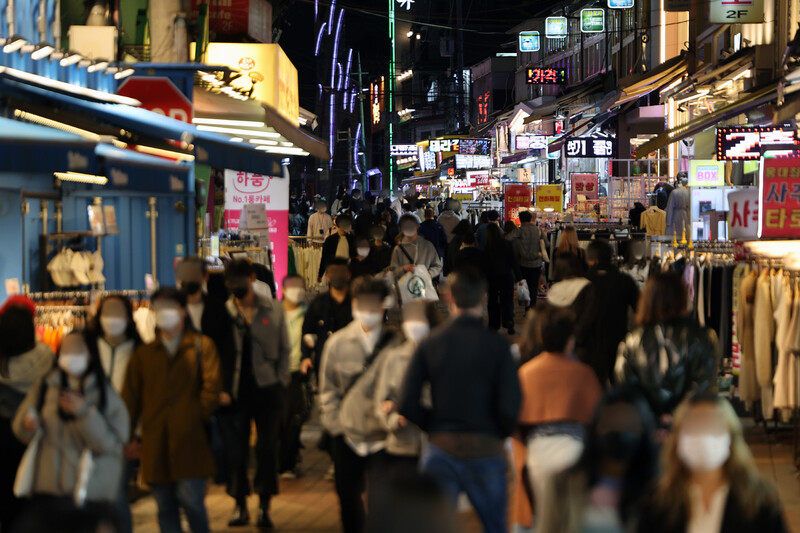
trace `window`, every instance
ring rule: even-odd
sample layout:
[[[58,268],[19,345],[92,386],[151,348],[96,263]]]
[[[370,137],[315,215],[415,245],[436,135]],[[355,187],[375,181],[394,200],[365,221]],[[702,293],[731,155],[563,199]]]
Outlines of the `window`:
[[[432,81],[427,93],[427,100],[429,103],[434,102],[438,99],[438,81]]]

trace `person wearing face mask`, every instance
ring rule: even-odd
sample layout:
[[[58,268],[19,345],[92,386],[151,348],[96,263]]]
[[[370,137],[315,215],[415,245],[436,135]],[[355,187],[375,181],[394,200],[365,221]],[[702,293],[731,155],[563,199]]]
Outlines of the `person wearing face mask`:
[[[393,248],[385,243],[386,227],[382,225],[375,225],[371,230],[371,251],[370,256],[375,264],[379,272],[383,272],[390,267]]]
[[[220,358],[223,378],[222,406],[232,406],[237,429],[236,444],[231,446],[231,471],[227,489],[237,504],[229,521],[231,527],[248,526],[250,519],[246,499],[250,492],[249,469],[251,423],[255,423],[258,436],[256,452],[257,464],[254,487],[260,498],[258,527],[271,530],[273,526],[269,513],[271,498],[278,493],[278,458],[281,423],[283,415],[286,388],[290,382],[289,358],[290,350],[285,315],[281,303],[261,298],[255,293],[252,283],[253,264],[246,260],[233,260],[225,268],[225,282],[231,294],[225,306],[231,318],[234,342],[223,351]]]
[[[127,442],[130,428],[128,413],[121,398],[105,378],[94,339],[85,332],[76,330],[64,337],[57,358],[57,367],[40,379],[29,392],[17,411],[13,424],[14,434],[27,445],[41,429],[41,434],[35,459],[32,498],[72,498],[79,484],[82,473],[80,463],[84,451],[92,454],[93,465],[85,487],[85,502],[90,503],[111,503],[116,501],[120,490],[123,465],[123,446]]]
[[[554,476],[575,464],[583,451],[586,425],[590,422],[596,406],[602,395],[602,388],[590,367],[574,359],[572,353],[575,345],[573,316],[568,309],[551,307],[545,304],[537,307],[535,318],[536,326],[533,332],[537,338],[535,342],[543,351],[520,368],[519,375],[523,398],[519,419],[520,429],[527,447],[527,471],[537,508],[536,515],[540,514],[545,491]]]
[[[184,511],[192,533],[209,533],[210,527],[204,499],[207,479],[215,474],[216,467],[205,426],[219,406],[221,393],[220,362],[216,346],[211,339],[196,332],[187,325],[186,294],[176,288],[164,287],[154,293],[151,299],[158,330],[156,341],[136,349],[130,361],[122,394],[130,414],[132,429],[142,421],[141,477],[152,489],[158,508],[159,527],[162,533],[178,533],[182,530],[180,510]]]
[[[657,473],[657,449],[654,442],[655,420],[646,400],[637,389],[627,387],[609,391],[602,399],[587,431],[586,444],[577,464],[557,476],[545,491],[536,520],[536,533],[625,533],[635,529],[648,493]]]
[[[368,236],[363,236],[355,238],[356,255],[351,261],[349,266],[352,278],[353,279],[363,276],[372,276],[381,272],[372,257],[372,250]]]
[[[380,367],[375,387],[375,409],[387,432],[386,449],[389,475],[413,474],[417,471],[423,442],[423,432],[415,425],[410,423],[397,412],[406,371],[417,346],[442,322],[435,302],[420,300],[414,300],[403,307],[402,331],[406,341],[399,346],[389,349],[381,356]]]
[[[655,492],[645,509],[637,530],[641,533],[742,533],[748,532],[781,533],[788,531],[777,492],[773,486],[763,479],[744,438],[741,422],[728,401],[714,394],[703,393],[690,398],[677,409],[671,434],[662,451],[662,475],[656,486]]]
[[[176,266],[176,278],[181,289],[187,295],[187,310],[189,322],[195,331],[211,338],[214,342],[219,353],[224,346],[232,341],[230,334],[230,319],[225,309],[224,300],[210,295],[207,289],[210,278],[207,263],[200,257],[192,256],[181,259]]]
[[[325,344],[321,360],[320,383],[319,393],[322,424],[332,438],[332,453],[336,475],[335,480],[336,491],[340,502],[343,531],[347,533],[362,533],[364,529],[365,511],[362,497],[368,472],[375,472],[374,463],[379,460],[386,445],[385,438],[374,437],[365,426],[373,417],[374,411],[369,412],[372,403],[364,400],[365,392],[369,387],[359,379],[374,375],[373,363],[382,350],[396,342],[397,336],[392,330],[384,327],[384,301],[388,295],[388,288],[382,280],[364,277],[353,282],[352,295],[353,322],[332,335]],[[360,394],[359,401],[353,402],[351,394]],[[349,422],[347,432],[343,416]],[[345,409],[345,402],[350,406]]]
[[[286,319],[286,326],[290,348],[289,361],[290,383],[286,393],[282,423],[279,458],[279,469],[282,478],[293,479],[297,477],[300,458],[301,443],[300,439],[302,427],[310,415],[309,394],[309,376],[301,372],[303,325],[307,309],[305,283],[301,276],[294,274],[283,278],[283,298],[282,305]]]
[[[420,224],[415,217],[407,214],[401,217],[399,223],[402,236],[394,250],[392,256],[391,266],[396,277],[400,278],[407,272],[413,272],[416,265],[425,266],[431,278],[435,282],[442,270],[442,263],[438,253],[433,245],[423,237],[418,234]]]
[[[323,245],[321,255],[318,278],[318,282],[322,282],[322,277],[326,271],[328,264],[335,258],[349,260],[357,255],[354,237],[351,232],[352,228],[352,217],[343,214],[336,217],[336,232],[326,239]]]
[[[327,237],[333,225],[333,219],[327,212],[328,207],[326,201],[319,199],[315,201],[316,212],[311,215],[308,220],[307,233],[307,238],[314,241],[321,242]]]
[[[133,320],[133,310],[130,300],[123,296],[109,295],[100,301],[92,326],[92,332],[95,336],[101,365],[105,374],[118,394],[122,393],[128,366],[133,353],[142,343]],[[132,519],[128,497],[129,482],[135,466],[135,460],[139,459],[141,447],[141,440],[135,436],[125,450],[127,459],[121,481],[122,483],[117,504],[122,533],[132,533]]]

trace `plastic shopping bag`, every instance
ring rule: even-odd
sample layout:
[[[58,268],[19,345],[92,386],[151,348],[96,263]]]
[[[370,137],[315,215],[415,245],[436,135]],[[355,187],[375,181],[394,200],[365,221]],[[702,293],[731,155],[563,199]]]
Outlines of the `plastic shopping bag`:
[[[17,471],[13,488],[14,494],[17,498],[24,498],[33,496],[39,447],[43,434],[43,430],[39,427],[28,446],[19,464]]]
[[[520,304],[529,304],[531,301],[531,294],[526,280],[521,280],[517,285],[517,298]]]
[[[415,299],[439,300],[439,298],[427,268],[423,265],[416,265],[414,271],[405,273],[398,281],[398,291],[400,295],[401,303],[405,303]]]

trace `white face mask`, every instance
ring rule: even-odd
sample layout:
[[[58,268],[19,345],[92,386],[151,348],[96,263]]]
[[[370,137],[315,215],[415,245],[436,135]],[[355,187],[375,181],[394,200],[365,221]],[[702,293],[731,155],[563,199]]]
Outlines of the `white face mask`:
[[[305,297],[306,293],[305,289],[298,287],[289,287],[284,290],[284,296],[290,303],[298,304],[305,301]]]
[[[430,330],[429,324],[423,321],[419,321],[407,320],[402,323],[402,331],[407,339],[418,343],[422,340],[429,334]]]
[[[412,237],[416,235],[417,235],[417,229],[415,228],[404,228],[402,231],[403,235],[407,237]]]
[[[357,247],[357,252],[358,256],[362,258],[366,258],[369,254],[370,252],[370,248],[360,247],[358,249]]]
[[[173,330],[180,324],[181,318],[181,312],[177,309],[168,308],[166,309],[160,309],[156,311],[156,324],[158,328],[167,331]]]
[[[677,452],[680,459],[689,470],[696,472],[707,472],[715,470],[724,465],[729,458],[731,441],[730,434],[726,433],[717,435],[709,434],[700,434],[696,435],[681,433],[678,438]]]
[[[89,357],[88,353],[80,353],[66,354],[62,353],[58,359],[58,364],[61,369],[68,374],[74,377],[82,377],[86,372],[89,365]]]
[[[383,313],[379,312],[368,312],[360,311],[356,309],[353,313],[354,319],[360,321],[364,329],[371,330],[378,326],[382,322],[383,318]]]
[[[104,334],[110,337],[117,337],[125,333],[128,326],[128,322],[125,318],[117,317],[110,317],[100,316],[100,324]]]

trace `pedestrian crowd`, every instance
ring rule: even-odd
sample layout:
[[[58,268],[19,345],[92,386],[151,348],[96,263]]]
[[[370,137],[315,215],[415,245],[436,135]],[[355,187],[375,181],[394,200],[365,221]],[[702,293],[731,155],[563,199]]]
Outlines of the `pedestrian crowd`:
[[[161,287],[149,299],[157,330],[153,343],[142,342],[130,300],[113,294],[101,299],[87,328],[66,334],[55,355],[36,338],[34,302],[21,295],[9,298],[0,312],[0,531],[133,532],[128,488],[135,471],[154,496],[161,533],[182,532],[182,514],[193,533],[211,531],[205,499],[208,482],[224,484],[233,506],[229,527],[255,524],[265,532],[291,524],[273,524],[271,508],[283,480],[302,475],[302,428],[315,415],[325,429],[318,445],[330,455],[343,532],[459,532],[456,509],[465,494],[486,532],[617,533],[783,532],[787,530],[775,489],[760,477],[733,406],[715,390],[720,357],[716,335],[689,317],[686,289],[680,277],[667,273],[652,274],[641,293],[631,277],[617,269],[613,247],[599,239],[582,249],[574,231],[564,231],[552,259],[555,282],[538,305],[539,287],[546,287],[547,237],[530,212],[520,212],[520,224],[501,226],[499,213],[490,211],[475,229],[453,199],[436,206],[407,202],[402,215],[357,191],[337,197],[332,220],[322,199],[307,222],[307,237],[324,239],[320,272],[327,290],[311,297],[301,276],[291,274],[280,281],[281,300],[259,281],[254,263],[236,258],[225,265],[224,290],[215,290],[203,259],[187,257],[176,265],[177,287]],[[429,296],[403,300],[399,323],[388,320],[387,308],[399,302],[394,287],[410,273],[436,288]],[[525,323],[515,324],[515,301],[528,288]],[[246,499],[253,493],[259,498],[258,516],[250,517]]]

